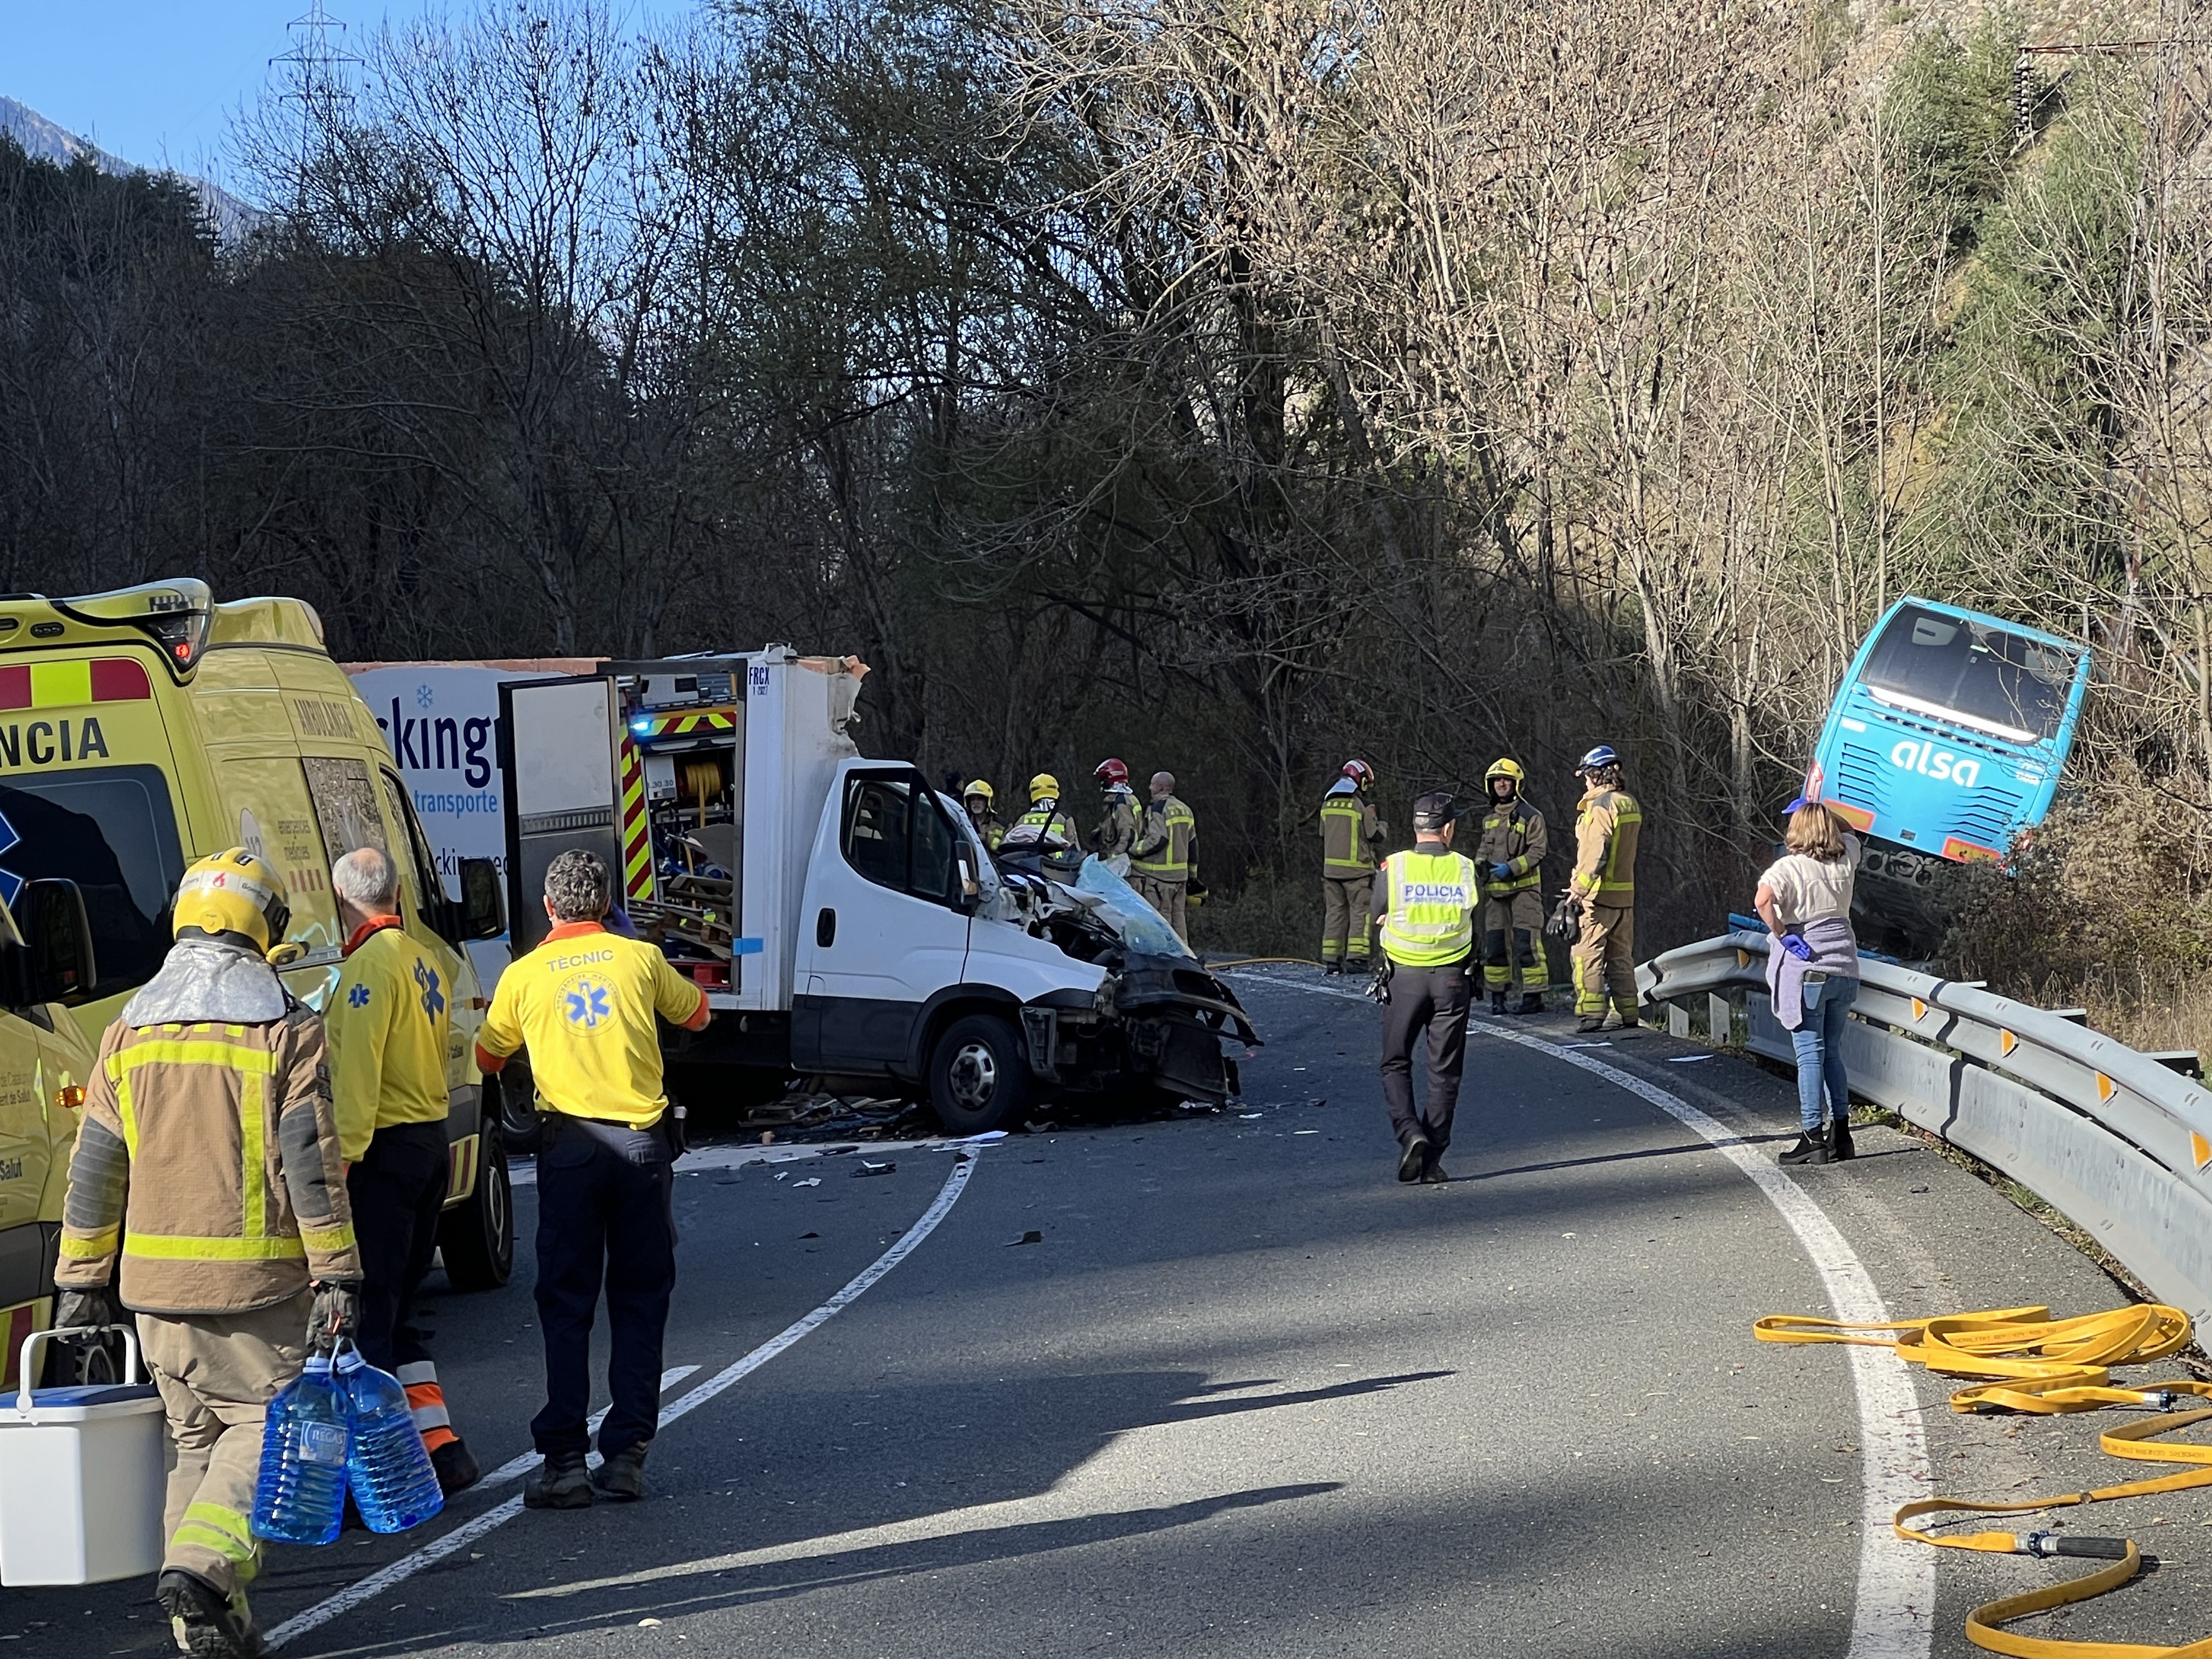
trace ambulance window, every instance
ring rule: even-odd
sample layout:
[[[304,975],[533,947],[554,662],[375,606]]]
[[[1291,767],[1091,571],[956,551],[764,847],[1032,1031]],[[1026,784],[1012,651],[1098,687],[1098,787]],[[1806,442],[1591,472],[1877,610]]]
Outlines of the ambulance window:
[[[424,921],[435,926],[437,913],[434,907],[449,896],[416,821],[408,811],[408,800],[403,784],[388,771],[382,775],[388,811],[398,838],[404,843],[405,852],[396,860],[406,871],[415,889],[417,908]]]
[[[21,882],[52,877],[74,880],[84,896],[101,978],[91,994],[98,1000],[145,983],[160,966],[169,944],[169,902],[185,871],[168,789],[159,768],[128,765],[52,774],[15,774],[0,784],[0,896],[12,896]]]
[[[301,763],[329,860],[332,862],[360,847],[372,847],[389,855],[390,848],[376,807],[374,794],[366,763],[355,759],[303,757]]]

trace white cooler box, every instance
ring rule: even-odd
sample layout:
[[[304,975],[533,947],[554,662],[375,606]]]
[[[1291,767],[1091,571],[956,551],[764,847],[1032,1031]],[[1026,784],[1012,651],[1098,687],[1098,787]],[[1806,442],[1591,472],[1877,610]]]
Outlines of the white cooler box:
[[[154,1386],[137,1381],[140,1374],[136,1336],[127,1327],[113,1327],[125,1332],[127,1358],[126,1382],[32,1390],[41,1346],[54,1335],[99,1334],[89,1330],[34,1333],[22,1345],[19,1363],[20,1392],[0,1410],[0,1584],[13,1586],[89,1584],[155,1574],[163,1556],[162,1517],[166,1480],[163,1407]]]

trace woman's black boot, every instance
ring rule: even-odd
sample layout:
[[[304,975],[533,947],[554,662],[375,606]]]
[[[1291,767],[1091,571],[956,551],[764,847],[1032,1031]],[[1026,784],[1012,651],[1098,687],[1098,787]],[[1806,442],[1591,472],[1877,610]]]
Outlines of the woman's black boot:
[[[1780,1154],[1778,1160],[1781,1164],[1830,1164],[1832,1156],[1826,1129],[1820,1131],[1802,1131],[1797,1141]]]

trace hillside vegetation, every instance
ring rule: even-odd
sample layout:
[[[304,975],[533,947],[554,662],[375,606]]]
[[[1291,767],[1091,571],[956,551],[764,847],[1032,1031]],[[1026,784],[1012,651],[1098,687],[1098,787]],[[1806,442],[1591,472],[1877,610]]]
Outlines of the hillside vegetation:
[[[1993,886],[1954,945],[1991,979],[2081,982],[2148,941],[2137,1000],[2175,995],[2203,966],[2212,627],[2205,595],[2206,47],[2019,56],[2024,41],[2212,37],[2191,6],[2147,16],[1642,0],[735,1],[683,39],[628,40],[596,9],[529,3],[386,37],[357,84],[278,106],[239,136],[272,219],[245,248],[217,250],[176,190],[0,155],[0,550],[13,586],[100,587],[190,568],[228,592],[277,587],[310,597],[351,657],[658,652],[787,638],[870,660],[869,745],[1012,787],[1042,769],[1073,781],[1105,754],[1176,770],[1199,813],[1216,943],[1310,951],[1317,796],[1347,754],[1376,764],[1393,819],[1419,787],[1474,785],[1498,753],[1520,756],[1557,823],[1569,815],[1572,757],[1610,740],[1648,805],[1644,945],[1710,932],[1769,844],[1839,669],[1884,603],[1916,591],[2088,638],[2100,662],[2069,808],[2020,882]]]

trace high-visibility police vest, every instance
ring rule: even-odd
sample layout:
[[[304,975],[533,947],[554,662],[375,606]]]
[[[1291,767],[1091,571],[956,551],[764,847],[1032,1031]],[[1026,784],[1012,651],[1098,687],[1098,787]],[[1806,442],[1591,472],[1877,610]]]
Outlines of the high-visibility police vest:
[[[1146,810],[1146,821],[1139,834],[1139,846],[1150,838],[1156,827],[1152,814],[1160,814],[1156,825],[1163,833],[1160,843],[1141,856],[1133,853],[1131,870],[1156,880],[1181,883],[1188,880],[1191,862],[1190,849],[1194,833],[1194,818],[1188,807],[1171,794],[1155,800]]]
[[[1324,855],[1324,877],[1343,879],[1372,875],[1375,865],[1366,834],[1367,805],[1357,793],[1342,791],[1328,795],[1320,811]]]
[[[1016,820],[1016,827],[1029,826],[1039,830],[1040,838],[1047,835],[1058,836],[1071,847],[1080,848],[1081,840],[1074,822],[1070,815],[1058,808],[1056,803],[1049,807],[1041,805],[1033,807]]]
[[[1392,854],[1384,862],[1388,907],[1380,927],[1383,949],[1393,962],[1408,967],[1433,967],[1450,964],[1470,955],[1474,937],[1473,909],[1477,902],[1479,888],[1474,865],[1465,855],[1451,852],[1431,853],[1415,849]]]

